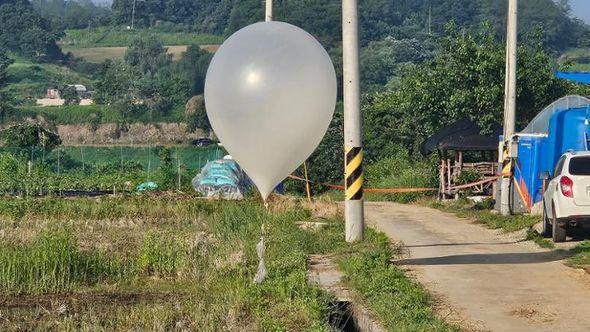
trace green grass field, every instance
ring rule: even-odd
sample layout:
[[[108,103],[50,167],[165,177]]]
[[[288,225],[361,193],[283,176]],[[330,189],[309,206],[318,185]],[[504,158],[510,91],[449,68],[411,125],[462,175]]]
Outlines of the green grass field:
[[[91,63],[101,63],[107,60],[123,60],[127,47],[123,46],[109,47],[88,47],[82,48],[67,46],[63,46],[62,50],[67,53],[68,52],[75,56],[83,59]],[[171,55],[174,61],[178,61],[187,49],[188,45],[167,45],[167,53]],[[215,52],[219,45],[202,45],[201,48],[211,52]]]
[[[223,43],[223,37],[214,35],[202,34],[197,34],[185,32],[163,32],[156,29],[142,30],[127,30],[122,27],[110,28],[112,27],[99,27],[101,28],[77,30],[67,30],[65,36],[60,40],[60,44],[68,49],[79,48],[102,47],[124,47],[129,46],[134,39],[149,35],[156,36],[166,45],[189,45],[193,44],[202,45],[214,45]]]
[[[75,105],[42,107],[38,106],[30,106],[26,105],[18,107],[17,111],[4,118],[0,123],[15,122],[21,121],[26,118],[32,118],[41,117],[53,124],[89,124],[112,123],[118,123],[125,122],[126,120],[123,114],[106,105],[99,105],[95,104],[86,106]],[[127,121],[133,123],[134,122],[152,123],[157,122],[176,123],[185,121],[184,106],[177,106],[171,110],[169,114],[163,115],[156,115],[144,114]]]
[[[307,257],[312,254],[334,255],[345,272],[345,282],[359,293],[358,301],[365,303],[389,331],[456,331],[433,314],[431,296],[388,260],[393,252],[386,237],[368,229],[365,242],[351,245],[344,242],[344,223],[337,214],[321,214],[326,226],[320,230],[301,230],[296,222],[317,220],[318,216],[313,214],[320,206],[311,207],[304,202],[289,198],[272,200],[268,210],[256,200],[237,202],[199,200],[191,195],[165,194],[135,195],[89,199],[17,199],[3,198],[0,202],[0,292],[0,330],[93,330],[308,331],[331,331],[327,318],[333,313],[330,295],[307,283]],[[262,223],[265,227],[267,277],[260,286],[252,282],[258,263],[255,246],[259,240]]]

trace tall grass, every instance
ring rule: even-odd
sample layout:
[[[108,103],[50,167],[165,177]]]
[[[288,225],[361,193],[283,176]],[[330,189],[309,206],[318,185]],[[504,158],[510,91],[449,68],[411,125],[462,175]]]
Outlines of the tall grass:
[[[391,156],[370,164],[366,167],[367,187],[378,188],[438,188],[437,169],[436,164],[433,159],[418,159],[409,155],[407,151],[400,149],[397,153]],[[428,195],[433,195],[427,192],[425,193],[376,194],[367,194],[367,199],[388,200],[405,203],[411,202]]]
[[[151,330],[187,329],[194,330],[326,331],[330,297],[307,282],[307,259],[310,254],[330,254],[339,256],[350,286],[361,291],[362,297],[390,329],[407,330],[446,329],[445,325],[434,317],[426,293],[387,260],[392,254],[387,238],[367,229],[367,240],[352,247],[344,242],[344,225],[337,216],[322,219],[327,225],[320,230],[301,230],[296,222],[313,219],[312,214],[298,201],[280,201],[267,210],[257,201],[249,200],[241,202],[197,201],[194,197],[168,194],[159,196],[130,196],[114,198],[62,200],[54,199],[30,200],[0,199],[0,220],[6,220],[5,216],[15,214],[21,217],[9,223],[0,222],[0,229],[17,228],[24,233],[56,223],[67,223],[68,231],[41,232],[33,241],[0,241],[0,295],[19,293],[60,293],[59,299],[65,301],[73,295],[108,291],[107,303],[88,303],[81,307],[68,307],[67,313],[38,316],[34,310],[3,310],[0,330],[9,328],[22,330],[49,329],[126,330],[132,329]],[[258,262],[255,246],[263,233],[266,241],[265,260],[269,273],[265,281],[258,286],[252,282]],[[126,302],[125,294],[136,294],[137,302]]]
[[[182,275],[190,275],[191,267],[199,262],[198,252],[187,246],[187,244],[180,241],[169,234],[163,234],[153,231],[149,231],[145,236],[138,250],[138,256],[136,261],[138,272],[143,274],[161,277],[174,277]]]
[[[78,248],[76,241],[69,233],[61,231],[43,232],[31,245],[17,245],[5,243],[0,243],[0,289],[7,293],[21,293],[60,292],[72,290],[76,286],[93,284],[105,279],[117,277],[125,270],[118,260],[109,259],[96,253],[81,252]]]

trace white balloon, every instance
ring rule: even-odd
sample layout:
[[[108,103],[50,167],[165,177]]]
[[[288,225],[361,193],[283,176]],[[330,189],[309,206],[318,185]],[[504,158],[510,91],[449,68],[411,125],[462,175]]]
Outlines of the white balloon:
[[[316,148],[325,134],[333,116],[337,94],[336,74],[329,55],[317,40],[307,32],[293,25],[277,21],[257,23],[243,28],[228,38],[217,51],[208,69],[205,86],[206,110],[213,129],[224,146],[257,186],[265,200],[276,186],[303,163]]]

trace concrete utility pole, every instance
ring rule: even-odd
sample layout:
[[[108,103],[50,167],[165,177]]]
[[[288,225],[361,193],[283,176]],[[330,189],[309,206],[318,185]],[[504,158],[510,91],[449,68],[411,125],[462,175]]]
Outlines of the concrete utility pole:
[[[266,0],[266,8],[265,21],[268,22],[273,21],[273,0]]]
[[[132,31],[134,28],[135,9],[136,7],[136,0],[133,1],[132,11],[131,28]]]
[[[343,24],[343,60],[344,100],[345,180],[346,193],[345,208],[345,218],[346,224],[345,229],[347,242],[356,242],[363,239],[364,217],[363,191],[362,146],[362,120],[360,108],[360,80],[359,57],[358,10],[358,0],[342,0],[343,10],[342,14]]]
[[[517,33],[518,23],[518,0],[509,0],[507,26],[506,68],[504,124],[504,141],[509,143],[505,146],[504,150],[510,148],[510,140],[515,132],[516,110],[516,95],[517,49],[517,41],[518,37]],[[501,214],[506,216],[511,214],[510,207],[510,194],[512,177],[511,170],[511,166],[507,158],[506,154],[501,155],[502,161],[504,163],[502,173],[503,174],[501,186]]]

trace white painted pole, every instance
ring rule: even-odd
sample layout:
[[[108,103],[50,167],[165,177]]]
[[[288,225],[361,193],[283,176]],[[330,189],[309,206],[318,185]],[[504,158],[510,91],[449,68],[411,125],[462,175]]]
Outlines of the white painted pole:
[[[135,9],[136,7],[136,0],[133,1],[132,11],[131,28],[132,31],[134,28]]]
[[[273,21],[273,0],[266,0],[266,8],[265,21],[268,22]]]
[[[508,63],[508,81],[507,79],[508,89],[506,97],[505,125],[504,130],[505,137],[508,138],[515,133],[516,96],[517,64],[517,48],[518,6],[517,4],[518,0],[509,0],[508,19],[508,36],[507,41]]]
[[[362,156],[362,120],[360,108],[360,80],[359,57],[358,10],[358,0],[342,0],[343,43],[344,117],[345,173],[346,190],[345,211],[345,229],[347,242],[356,242],[363,240],[364,216],[363,191]]]
[[[506,77],[504,121],[504,140],[509,141],[515,132],[516,111],[517,57],[518,4],[518,0],[509,0],[507,26],[506,67]],[[511,214],[510,203],[510,197],[512,174],[504,174],[501,185],[501,214],[506,216]],[[509,148],[510,144],[504,147]]]

